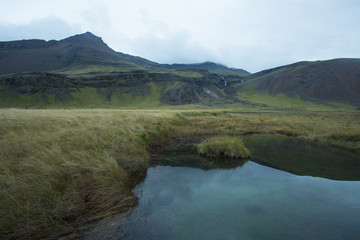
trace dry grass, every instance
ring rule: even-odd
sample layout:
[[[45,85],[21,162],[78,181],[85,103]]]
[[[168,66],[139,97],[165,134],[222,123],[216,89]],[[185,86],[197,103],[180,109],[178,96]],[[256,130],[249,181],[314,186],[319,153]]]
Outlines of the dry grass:
[[[97,220],[116,213],[125,214],[133,208],[137,201],[130,191],[133,184],[131,176],[145,172],[148,165],[148,150],[166,145],[172,139],[186,137],[222,134],[235,136],[252,133],[282,133],[324,142],[356,152],[360,153],[359,139],[360,131],[360,115],[356,113],[289,113],[285,112],[246,114],[227,113],[222,111],[210,111],[196,110],[190,111],[152,110],[34,110],[2,109],[0,116],[0,239],[15,238],[27,239],[52,237],[59,233],[74,232],[79,225],[89,221]]]
[[[99,110],[30,110],[1,110],[0,125],[1,136],[0,145],[1,149],[0,158],[1,173],[0,210],[1,214],[0,231],[2,236],[7,237],[23,238],[28,236],[49,230],[49,226],[54,227],[61,231],[71,230],[76,226],[79,219],[86,215],[92,218],[102,217],[105,213],[124,212],[136,204],[136,198],[130,193],[129,182],[129,176],[147,170],[147,154],[145,141],[138,137],[138,132],[144,131],[144,126],[155,122],[164,114],[154,112],[146,114],[135,112]]]

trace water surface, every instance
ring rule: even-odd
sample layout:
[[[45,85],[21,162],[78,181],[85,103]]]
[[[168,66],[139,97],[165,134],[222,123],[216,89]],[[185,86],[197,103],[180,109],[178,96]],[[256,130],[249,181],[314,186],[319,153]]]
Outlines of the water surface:
[[[252,138],[244,140],[255,155],[254,160],[277,167],[273,168],[251,161],[235,163],[221,164],[203,159],[193,152],[173,152],[159,158],[154,167],[149,168],[145,180],[132,191],[139,197],[139,203],[130,216],[103,223],[95,228],[89,239],[235,239],[252,239],[256,240],[267,239],[357,239],[360,235],[360,181],[344,181],[359,177],[358,158],[316,144],[287,138],[280,138],[271,140],[271,136],[256,137],[260,139]],[[289,172],[282,171],[276,168],[287,168]],[[319,173],[322,177],[312,177]],[[309,163],[312,167],[301,165]],[[339,165],[345,167],[338,170]],[[332,179],[344,179],[339,181]],[[282,149],[280,153],[275,153]]]
[[[360,183],[328,180],[319,178],[298,176],[260,165],[253,162],[247,162],[244,166],[231,170],[203,170],[194,168],[161,166],[150,168],[146,180],[134,190],[140,199],[139,205],[128,219],[119,234],[128,239],[325,239],[357,239],[360,234]]]

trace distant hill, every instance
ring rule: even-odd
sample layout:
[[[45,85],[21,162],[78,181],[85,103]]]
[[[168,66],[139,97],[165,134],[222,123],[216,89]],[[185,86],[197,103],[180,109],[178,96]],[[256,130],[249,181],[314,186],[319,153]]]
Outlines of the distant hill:
[[[270,96],[274,96],[281,94],[291,98],[299,97],[302,100],[314,102],[340,102],[360,106],[360,59],[334,59],[334,60],[307,62],[300,62],[293,64],[262,71],[248,76],[244,80],[245,83],[237,86],[237,90],[241,93],[252,91],[269,94]]]

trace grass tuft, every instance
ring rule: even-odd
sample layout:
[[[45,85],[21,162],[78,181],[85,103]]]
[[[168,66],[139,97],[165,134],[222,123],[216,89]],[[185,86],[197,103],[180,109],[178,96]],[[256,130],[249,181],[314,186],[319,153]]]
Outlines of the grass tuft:
[[[200,154],[207,157],[216,158],[240,158],[242,159],[250,157],[250,154],[239,138],[226,136],[222,136],[218,137],[214,137],[206,139],[198,145],[198,150]]]

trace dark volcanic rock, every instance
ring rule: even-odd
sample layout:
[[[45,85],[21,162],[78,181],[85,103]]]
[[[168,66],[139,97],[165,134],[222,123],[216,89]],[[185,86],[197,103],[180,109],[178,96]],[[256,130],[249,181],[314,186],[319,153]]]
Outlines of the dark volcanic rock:
[[[191,104],[200,102],[201,98],[195,88],[189,85],[184,85],[186,86],[181,86],[173,88],[169,90],[162,96],[161,100],[165,103],[173,105]]]
[[[43,100],[49,99],[49,95],[55,95],[55,99],[60,100],[67,100],[72,99],[72,92],[82,91],[82,88],[88,87],[95,88],[98,94],[104,96],[110,101],[114,92],[123,93],[131,93],[132,96],[144,96],[151,93],[151,89],[147,83],[156,83],[160,92],[162,102],[168,104],[175,105],[199,103],[203,100],[217,99],[223,95],[219,90],[218,85],[223,87],[223,79],[217,75],[208,73],[201,78],[189,78],[167,73],[151,73],[141,70],[129,72],[114,72],[110,74],[102,75],[98,75],[91,77],[75,77],[71,78],[66,75],[42,72],[29,73],[0,76],[0,86],[4,89],[3,93],[12,95],[13,96],[39,94]],[[168,87],[176,85],[175,87]]]
[[[70,79],[63,75],[50,73],[28,73],[30,74],[23,75],[19,74],[6,76],[0,78],[0,84],[4,89],[6,94],[9,94],[13,96],[39,94],[43,100],[48,100],[48,95],[54,95],[56,100],[72,100],[72,93],[77,91],[79,86],[76,82]]]

